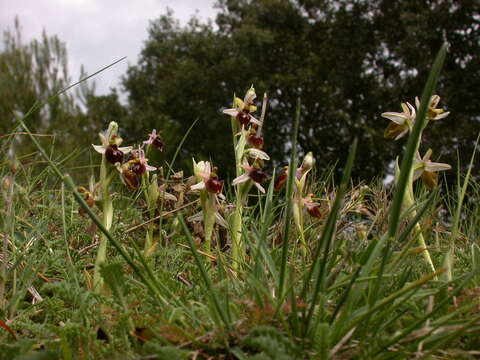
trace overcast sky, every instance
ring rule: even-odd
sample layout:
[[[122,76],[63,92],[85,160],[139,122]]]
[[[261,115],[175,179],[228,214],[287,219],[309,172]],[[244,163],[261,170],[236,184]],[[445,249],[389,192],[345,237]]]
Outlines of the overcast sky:
[[[13,28],[14,17],[18,15],[22,29],[22,38],[25,43],[34,38],[40,38],[42,30],[45,29],[48,35],[56,35],[66,43],[69,59],[69,73],[73,80],[77,80],[79,76],[80,64],[84,65],[87,73],[92,73],[119,58],[127,55],[127,59],[95,77],[97,94],[107,93],[110,87],[116,87],[119,81],[119,77],[125,73],[128,63],[136,63],[138,55],[143,45],[143,41],[147,39],[147,28],[150,20],[157,18],[166,11],[167,7],[174,11],[174,15],[184,25],[192,15],[197,13],[201,19],[214,18],[216,11],[213,7],[215,0],[57,0],[0,0],[0,30],[2,34],[6,28]]]

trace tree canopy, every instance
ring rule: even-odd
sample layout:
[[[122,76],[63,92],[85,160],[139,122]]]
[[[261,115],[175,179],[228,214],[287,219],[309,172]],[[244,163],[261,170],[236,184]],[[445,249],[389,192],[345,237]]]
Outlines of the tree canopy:
[[[452,111],[452,115],[443,121],[432,124],[425,142],[435,148],[435,156],[455,165],[458,150],[464,164],[470,155],[480,126],[478,97],[480,76],[480,5],[477,1],[407,0],[398,1],[324,0],[222,0],[218,2],[219,13],[214,23],[202,23],[194,18],[184,28],[168,13],[151,22],[149,34],[138,63],[130,67],[123,82],[128,98],[128,105],[131,118],[127,125],[128,135],[136,137],[147,128],[163,129],[172,139],[179,138],[197,117],[199,122],[184,147],[185,163],[195,154],[211,159],[222,169],[231,169],[232,146],[229,140],[229,123],[220,110],[231,105],[233,93],[242,96],[252,83],[260,96],[265,91],[270,98],[265,127],[266,150],[280,163],[285,160],[289,149],[289,134],[297,98],[301,98],[302,108],[299,144],[301,152],[313,151],[321,168],[337,161],[342,163],[354,138],[359,138],[360,145],[354,176],[368,179],[385,170],[395,157],[403,143],[383,139],[383,131],[389,122],[379,116],[383,111],[399,111],[401,102],[414,102],[414,97],[420,95],[434,57],[443,42],[449,42],[450,49],[437,91],[442,99],[440,105]]]

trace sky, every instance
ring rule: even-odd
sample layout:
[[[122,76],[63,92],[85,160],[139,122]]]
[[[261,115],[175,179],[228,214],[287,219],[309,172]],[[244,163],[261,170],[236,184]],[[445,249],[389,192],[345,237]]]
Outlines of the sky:
[[[78,80],[80,73],[80,66],[83,64],[87,73],[92,73],[120,58],[127,56],[126,60],[103,72],[95,77],[97,95],[108,93],[111,87],[118,87],[120,78],[126,71],[128,64],[135,64],[144,42],[147,38],[147,29],[150,21],[157,18],[166,12],[168,8],[174,11],[174,16],[184,25],[192,15],[197,14],[203,21],[215,17],[216,13],[214,7],[215,0],[0,0],[0,30],[2,34],[8,28],[13,29],[14,17],[18,16],[22,30],[22,39],[24,43],[41,36],[42,30],[46,30],[47,35],[57,35],[66,45],[69,58],[69,74],[73,80]]]

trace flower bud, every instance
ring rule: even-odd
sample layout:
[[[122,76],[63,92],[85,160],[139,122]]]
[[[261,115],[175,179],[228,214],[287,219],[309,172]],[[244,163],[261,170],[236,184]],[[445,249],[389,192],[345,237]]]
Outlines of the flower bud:
[[[308,152],[304,159],[302,163],[302,168],[303,172],[310,170],[314,166],[315,162],[312,152]]]
[[[118,125],[116,122],[112,121],[109,124],[106,135],[107,135],[107,141],[109,141],[109,142],[117,136],[118,130]]]
[[[10,176],[5,176],[2,181],[2,190],[6,192],[7,191],[8,191],[11,185],[12,180],[11,180]]]

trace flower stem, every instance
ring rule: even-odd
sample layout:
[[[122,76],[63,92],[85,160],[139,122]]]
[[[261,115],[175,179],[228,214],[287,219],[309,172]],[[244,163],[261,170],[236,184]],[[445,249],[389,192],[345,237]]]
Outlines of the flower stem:
[[[215,196],[212,194],[206,194],[207,197],[205,201],[206,205],[203,209],[204,213],[205,241],[205,248],[207,253],[209,254],[211,253],[211,249],[212,237],[214,229],[215,221],[215,215],[216,211],[215,206]]]
[[[243,205],[241,200],[238,195],[236,205],[234,215],[232,227],[232,251],[233,267],[235,270],[239,270],[245,258],[245,250],[244,245],[242,242],[242,225]]]
[[[419,247],[423,248],[422,254],[429,267],[432,272],[436,271],[429,251],[428,251],[424,236],[423,235],[421,226],[418,222],[413,229],[413,236],[418,238],[418,243]],[[407,191],[405,192],[404,203],[404,208],[407,209],[411,207],[416,203],[413,191],[413,170],[412,168],[409,178]],[[417,214],[416,210],[412,210],[409,214],[409,220],[412,221]]]
[[[102,223],[107,231],[111,229],[113,218],[113,205],[109,189],[108,169],[105,155],[103,155],[100,170],[100,183],[102,202],[102,210],[103,214],[102,219]],[[103,278],[100,273],[100,266],[106,261],[107,243],[106,235],[102,232],[100,235],[100,240],[94,270],[93,283],[94,291],[98,293],[103,292],[104,286]]]

